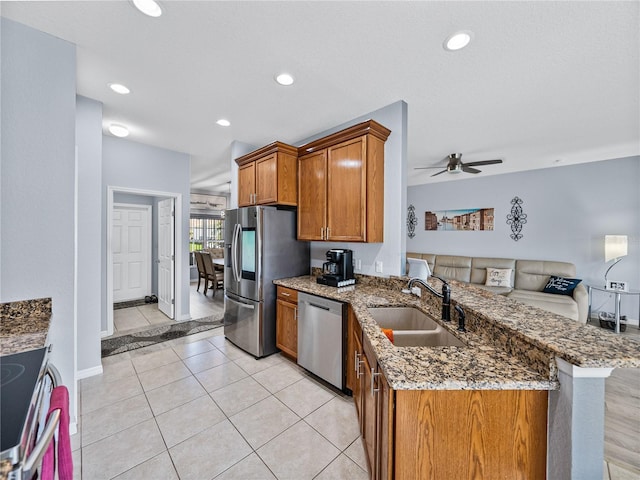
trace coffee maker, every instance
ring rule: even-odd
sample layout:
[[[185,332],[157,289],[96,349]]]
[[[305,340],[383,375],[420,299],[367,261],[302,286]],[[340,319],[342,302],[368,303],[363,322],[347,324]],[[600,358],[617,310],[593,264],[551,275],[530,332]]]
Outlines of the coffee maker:
[[[344,249],[332,249],[326,252],[327,262],[323,262],[323,275],[317,278],[317,283],[336,287],[340,287],[355,284],[355,279],[353,269],[353,254],[352,250]]]

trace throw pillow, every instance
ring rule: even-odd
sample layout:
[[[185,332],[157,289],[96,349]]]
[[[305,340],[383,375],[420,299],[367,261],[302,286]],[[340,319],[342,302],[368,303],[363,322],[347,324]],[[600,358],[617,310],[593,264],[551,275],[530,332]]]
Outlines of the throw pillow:
[[[486,268],[487,272],[485,286],[503,287],[511,287],[511,277],[512,269],[506,269]]]
[[[562,295],[573,295],[573,291],[576,287],[581,281],[581,279],[566,278],[557,276],[551,276],[543,291],[545,293],[557,294]]]

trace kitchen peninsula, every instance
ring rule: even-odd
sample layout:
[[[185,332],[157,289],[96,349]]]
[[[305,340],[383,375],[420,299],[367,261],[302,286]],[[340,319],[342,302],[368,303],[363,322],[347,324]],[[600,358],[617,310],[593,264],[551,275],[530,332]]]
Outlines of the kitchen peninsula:
[[[343,290],[317,284],[314,277],[307,276],[275,281],[277,285],[349,303],[349,347],[347,351],[347,376],[364,362],[366,369],[358,374],[379,397],[375,402],[367,398],[369,392],[360,392],[359,382],[347,381],[354,393],[359,414],[364,410],[363,435],[374,478],[409,478],[412,474],[426,478],[448,478],[437,474],[451,467],[470,474],[472,468],[482,478],[491,478],[492,472],[513,473],[524,468],[533,475],[525,478],[578,479],[601,479],[604,430],[604,379],[615,367],[640,367],[640,345],[629,340],[458,282],[451,282],[453,304],[462,307],[466,315],[467,333],[456,332],[457,314],[452,314],[452,322],[438,322],[467,346],[461,347],[396,347],[387,338],[369,312],[370,307],[414,307],[436,319],[440,318],[440,300],[424,290],[421,299],[401,292],[408,278],[359,277],[357,286]],[[439,431],[448,424],[456,424],[469,430]],[[491,447],[502,453],[505,444],[510,449],[499,458],[490,454]],[[352,350],[359,340],[362,344],[362,356]],[[377,417],[374,426],[367,422],[367,415]],[[512,418],[512,423],[497,421],[503,417]],[[361,396],[366,400],[358,405]]]

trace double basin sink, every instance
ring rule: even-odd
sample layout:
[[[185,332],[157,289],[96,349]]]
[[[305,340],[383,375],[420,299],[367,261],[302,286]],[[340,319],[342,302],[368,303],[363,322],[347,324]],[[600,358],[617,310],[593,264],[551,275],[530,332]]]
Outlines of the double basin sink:
[[[368,309],[369,313],[381,328],[393,330],[394,345],[398,347],[419,346],[431,347],[446,346],[466,346],[464,343],[429,316],[416,308],[408,307],[373,307]]]

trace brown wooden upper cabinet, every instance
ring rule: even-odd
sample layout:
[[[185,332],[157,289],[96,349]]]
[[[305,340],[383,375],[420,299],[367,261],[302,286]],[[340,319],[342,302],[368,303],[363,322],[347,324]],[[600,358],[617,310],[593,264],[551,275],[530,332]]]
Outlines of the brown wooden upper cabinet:
[[[238,205],[241,207],[255,205],[280,205],[297,206],[297,148],[280,142],[275,142],[234,160],[239,165],[238,182]]]
[[[383,242],[384,220],[384,144],[391,131],[373,120],[369,120],[307,144],[298,148],[298,240],[320,241]]]

